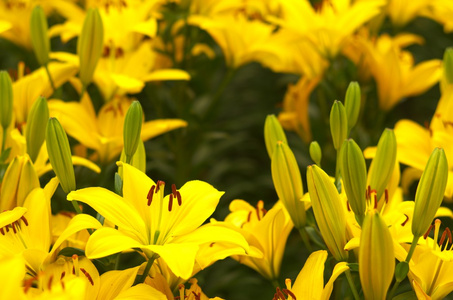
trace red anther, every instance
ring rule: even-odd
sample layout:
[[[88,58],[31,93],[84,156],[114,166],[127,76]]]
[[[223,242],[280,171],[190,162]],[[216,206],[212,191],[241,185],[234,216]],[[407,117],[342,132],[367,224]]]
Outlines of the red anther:
[[[429,122],[425,120],[424,123],[424,127],[429,130],[430,126],[429,127]]]
[[[65,272],[64,270],[61,274],[60,280],[62,280],[65,276]]]
[[[116,48],[115,54],[115,58],[120,58],[124,55],[124,51],[123,50],[121,47],[117,47],[119,48]]]
[[[261,210],[263,214],[263,217],[267,212],[267,210],[263,208]]]
[[[15,225],[14,221],[11,225],[12,228],[15,235],[17,232],[15,226]]]
[[[4,227],[7,233],[9,232],[9,225],[8,225]]]
[[[247,218],[247,222],[250,222],[251,218],[252,211],[249,211]]]
[[[148,199],[147,205],[149,206],[151,205],[153,196],[154,190],[156,187],[155,185],[152,185],[147,195],[147,199]]]
[[[448,232],[444,231],[441,237],[439,244],[439,246],[442,246],[443,243],[447,234],[447,233]]]
[[[102,56],[104,57],[108,57],[110,54],[110,47],[106,46],[103,47]]]
[[[259,212],[260,212],[259,208],[257,207],[255,211],[256,211],[258,221],[261,220]]]
[[[21,218],[25,225],[28,226],[28,221],[23,215]]]
[[[172,208],[173,198],[173,194],[170,194],[168,206],[168,211],[171,212]]]
[[[201,294],[200,291],[197,295],[197,293],[194,292],[196,291],[192,291],[192,293],[195,297],[195,300],[201,300]]]
[[[428,236],[434,226],[435,225],[431,224],[426,233],[423,235],[424,239],[427,239]]]
[[[404,214],[406,218],[406,219],[401,225],[401,226],[405,226],[409,219],[409,216],[405,214]]]
[[[80,272],[81,270],[82,272],[87,278],[91,285],[94,286],[94,282],[92,278],[88,272],[83,268],[80,268]]]
[[[30,288],[32,285],[33,281],[37,280],[37,278],[35,277],[28,279],[24,281],[24,293],[27,293]]]
[[[176,198],[176,194],[177,190],[175,184],[172,184],[171,189],[172,189],[172,193]]]
[[[60,281],[61,285],[63,290],[65,290],[65,285],[63,281]]]
[[[215,243],[216,242],[212,242],[209,247],[213,247]]]
[[[453,241],[451,231],[448,227],[446,229],[449,240],[449,242],[451,245]]]
[[[281,292],[281,291],[279,287],[277,287],[276,292],[276,293],[278,297],[277,299],[287,300],[286,299],[285,295]]]
[[[47,285],[48,290],[51,290],[53,278],[53,275],[51,275],[48,282],[48,287]]]
[[[72,274],[75,275],[75,267],[73,265],[72,270]]]
[[[0,233],[3,235],[5,235],[5,231],[4,233],[3,228],[0,228]]]
[[[349,201],[345,202],[347,203],[347,209],[350,213],[351,209],[350,206]]]
[[[294,293],[287,289],[282,289],[282,291],[286,294],[290,296],[296,300],[296,297]]]
[[[177,199],[179,207],[180,206],[182,205],[182,199],[181,195],[179,191],[177,191],[176,194]]]
[[[388,203],[389,202],[389,198],[388,189],[385,189],[385,202]]]
[[[374,208],[377,209],[378,205],[378,201],[377,196],[375,193],[374,196],[375,203],[374,204]]]

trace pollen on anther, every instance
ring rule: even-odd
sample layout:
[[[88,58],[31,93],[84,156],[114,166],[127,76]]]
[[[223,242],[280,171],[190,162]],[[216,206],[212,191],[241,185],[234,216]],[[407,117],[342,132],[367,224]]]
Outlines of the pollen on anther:
[[[172,209],[173,199],[173,194],[170,194],[168,206],[168,210],[170,213]]]
[[[21,218],[25,225],[28,226],[28,221],[23,215]]]
[[[385,202],[388,203],[389,202],[389,198],[388,189],[385,189]]]
[[[61,281],[65,276],[65,272],[64,270],[61,274],[60,279]]]
[[[91,276],[84,268],[80,268],[80,272],[81,270],[82,272],[87,278],[91,285],[94,286],[94,282]]]
[[[350,206],[349,201],[346,201],[347,207],[347,209],[350,213],[351,209]]]
[[[180,206],[182,205],[182,199],[181,195],[179,191],[177,191],[176,194],[177,199],[179,207]]]
[[[282,289],[283,292],[290,296],[295,300],[296,300],[296,298],[295,294],[288,289]]]
[[[409,219],[409,216],[405,214],[404,214],[406,218],[405,220],[401,225],[401,226],[405,226]]]
[[[156,187],[155,185],[152,185],[147,195],[147,199],[148,199],[147,205],[149,206],[151,205],[153,196],[154,190]]]
[[[446,229],[449,241],[449,242],[451,245],[453,241],[451,231],[448,227]]]
[[[51,275],[48,282],[48,287],[47,285],[49,291],[50,290],[51,290],[53,278],[53,275]]]
[[[448,232],[444,231],[439,242],[439,246],[443,246],[442,245],[445,240],[447,233]]]
[[[428,236],[434,226],[435,225],[431,224],[426,233],[423,235],[424,239],[427,239]]]

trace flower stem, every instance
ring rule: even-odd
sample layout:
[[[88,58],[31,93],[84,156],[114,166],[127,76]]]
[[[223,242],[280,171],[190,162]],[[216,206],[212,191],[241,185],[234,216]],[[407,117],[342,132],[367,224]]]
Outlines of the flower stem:
[[[353,280],[350,270],[349,269],[345,271],[346,277],[352,292],[353,296],[355,300],[360,300],[360,298]]]
[[[47,63],[44,67],[46,71],[49,81],[53,91],[54,92],[56,91],[56,87],[54,82],[51,76],[48,66],[48,65]]]
[[[309,237],[305,229],[306,228],[298,228],[298,230],[305,246],[310,253],[314,251],[313,250],[309,240]]]
[[[154,254],[151,258],[149,258],[145,267],[145,269],[142,275],[138,276],[137,277],[134,283],[135,286],[135,284],[144,283],[145,280],[149,273],[151,267],[155,260],[156,258],[157,260],[157,255]]]

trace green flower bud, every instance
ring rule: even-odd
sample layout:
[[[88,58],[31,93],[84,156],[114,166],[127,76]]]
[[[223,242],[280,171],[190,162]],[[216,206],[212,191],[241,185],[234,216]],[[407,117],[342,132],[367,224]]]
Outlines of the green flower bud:
[[[264,133],[266,148],[269,156],[271,159],[276,145],[278,141],[281,141],[287,144],[287,141],[286,136],[282,127],[275,115],[268,115],[265,120]]]
[[[0,195],[0,211],[11,210],[17,206],[22,206],[29,193],[34,189],[40,187],[39,178],[29,157],[27,155],[23,156],[18,156],[13,159],[6,170],[2,185],[4,187]]]
[[[343,142],[347,137],[348,126],[348,122],[345,108],[342,103],[336,100],[332,106],[330,114],[330,127],[334,146],[336,150],[339,150]]]
[[[387,226],[375,209],[366,215],[362,228],[358,259],[359,267],[359,274],[365,298],[366,299],[386,299],[387,292],[393,279],[395,267],[395,261],[392,237]]]
[[[278,141],[274,150],[271,161],[271,165],[272,177],[277,195],[282,202],[290,216],[296,228],[301,229],[305,227],[306,220],[305,203],[301,200],[303,196],[303,188],[301,174],[294,155],[288,145],[280,141]]]
[[[313,161],[320,167],[321,166],[322,152],[320,147],[317,141],[314,141],[310,143],[309,150],[310,156]]]
[[[126,162],[129,163],[137,149],[140,139],[143,117],[143,113],[141,105],[138,101],[133,101],[126,114],[124,122],[123,138],[124,140],[124,151],[126,158]]]
[[[453,48],[451,47],[449,48],[447,48],[444,54],[443,61],[443,67],[444,79],[445,77],[447,83],[449,84],[453,84]]]
[[[359,224],[361,225],[366,212],[366,199],[365,195],[366,189],[366,177],[367,175],[365,159],[359,146],[351,138],[343,142],[340,153],[340,167],[343,180],[343,185],[351,208],[354,213]]]
[[[389,129],[385,129],[380,138],[377,148],[375,157],[373,159],[369,170],[367,183],[371,189],[376,191],[377,201],[380,200],[391,177],[395,166],[397,151],[397,147],[396,138],[393,130]]]
[[[46,144],[50,162],[54,171],[58,178],[63,191],[67,194],[76,188],[75,176],[74,171],[69,143],[67,136],[62,126],[56,118],[50,118],[48,121],[46,131]]]
[[[97,9],[89,9],[86,15],[81,34],[79,37],[77,45],[77,51],[80,62],[80,71],[79,76],[83,84],[86,86],[92,81],[93,74],[103,49],[103,25],[101,17]]]
[[[322,169],[315,165],[307,167],[307,183],[314,215],[322,236],[329,250],[337,261],[347,261],[348,257],[348,252],[344,248],[346,244],[346,219],[340,198],[337,190],[332,180]]]
[[[423,172],[416,191],[415,202],[412,224],[412,232],[415,237],[420,237],[427,231],[443,199],[448,177],[448,162],[444,150],[441,148],[435,148],[431,155]]]
[[[348,130],[350,130],[356,125],[358,118],[360,110],[361,100],[361,92],[359,84],[356,82],[351,82],[348,87],[345,98],[345,107],[348,120]]]
[[[49,118],[49,111],[47,101],[44,97],[39,97],[37,101],[33,104],[29,112],[27,120],[27,124],[25,132],[26,143],[27,147],[27,152],[34,163],[39,153],[45,139],[45,132],[46,131],[42,130],[44,125],[45,127]]]
[[[6,130],[10,124],[12,119],[13,109],[13,95],[12,84],[11,79],[9,75],[6,71],[0,71],[0,123],[3,129]]]
[[[50,41],[47,33],[48,29],[47,19],[43,10],[41,6],[35,6],[31,14],[30,28],[31,38],[32,44],[38,61],[41,66],[47,65],[49,61]]]
[[[395,270],[395,278],[397,282],[402,282],[406,277],[409,271],[409,266],[408,262],[404,261],[402,261],[398,263]]]

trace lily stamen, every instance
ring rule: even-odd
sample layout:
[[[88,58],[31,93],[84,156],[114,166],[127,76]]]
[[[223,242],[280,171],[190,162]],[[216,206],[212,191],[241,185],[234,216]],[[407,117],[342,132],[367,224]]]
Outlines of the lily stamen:
[[[406,218],[406,219],[401,225],[401,226],[405,226],[409,220],[409,216],[406,214],[404,214]]]
[[[49,277],[48,286],[47,285],[48,290],[51,290],[53,278],[53,275],[52,275]]]
[[[288,289],[282,289],[282,290],[286,295],[290,296],[295,300],[297,300],[295,294],[293,293]]]
[[[94,282],[91,276],[84,268],[80,268],[80,272],[81,270],[82,272],[87,278],[91,285],[94,286]]]
[[[147,198],[148,200],[147,205],[149,206],[151,205],[154,192],[154,189],[157,187],[154,185],[152,185],[148,193]]]
[[[168,207],[168,211],[171,212],[172,208],[173,198],[173,194],[170,194],[169,199]]]

